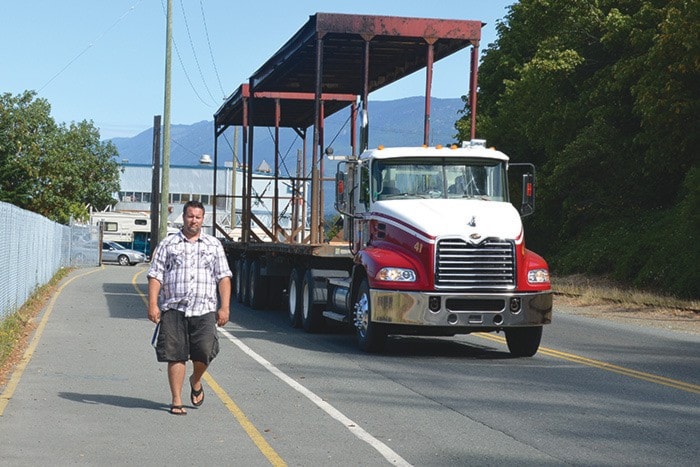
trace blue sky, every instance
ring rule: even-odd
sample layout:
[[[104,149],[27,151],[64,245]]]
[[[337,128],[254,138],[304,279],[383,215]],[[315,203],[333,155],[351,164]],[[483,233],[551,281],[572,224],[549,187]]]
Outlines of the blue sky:
[[[152,126],[153,116],[163,113],[164,92],[166,0],[3,0],[0,17],[0,93],[18,94],[32,89],[52,104],[52,116],[58,122],[90,120],[99,128],[103,139],[121,136],[133,136]],[[173,32],[171,123],[188,124],[211,119],[223,100],[252,74],[316,12],[364,14],[479,20],[488,24],[482,30],[481,50],[496,39],[495,26],[515,0],[448,0],[442,1],[408,0],[298,1],[172,0]],[[460,97],[468,90],[468,54],[466,50],[435,64],[432,96],[437,97]],[[370,100],[389,100],[424,94],[424,72],[419,72],[370,95]]]

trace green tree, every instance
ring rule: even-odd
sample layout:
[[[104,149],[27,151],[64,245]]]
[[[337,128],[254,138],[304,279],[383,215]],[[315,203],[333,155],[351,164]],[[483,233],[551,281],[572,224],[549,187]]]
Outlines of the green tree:
[[[555,271],[603,273],[641,286],[662,287],[677,294],[700,296],[700,284],[686,279],[692,275],[686,266],[700,262],[700,250],[692,224],[697,222],[697,186],[699,133],[696,128],[700,109],[700,37],[696,31],[700,20],[700,1],[676,0],[522,0],[512,6],[504,19],[497,26],[499,39],[486,49],[480,71],[479,109],[477,116],[478,134],[518,161],[532,161],[538,165],[538,213],[528,220],[528,243],[547,255]],[[456,124],[461,137],[468,134],[468,122],[464,119]]]
[[[8,93],[0,95],[0,200],[37,213],[61,223],[67,223],[70,218],[85,219],[88,214],[88,204],[102,210],[114,201],[111,194],[119,190],[119,169],[116,161],[117,151],[112,142],[101,142],[98,130],[89,121],[58,125],[50,115],[50,105],[45,99],[37,98],[35,92],[27,91],[15,97]]]

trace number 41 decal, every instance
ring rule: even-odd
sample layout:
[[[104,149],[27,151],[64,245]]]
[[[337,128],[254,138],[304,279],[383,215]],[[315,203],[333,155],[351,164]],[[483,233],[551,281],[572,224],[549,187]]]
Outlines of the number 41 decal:
[[[420,242],[416,242],[413,248],[416,252],[421,253],[423,248],[423,244]]]

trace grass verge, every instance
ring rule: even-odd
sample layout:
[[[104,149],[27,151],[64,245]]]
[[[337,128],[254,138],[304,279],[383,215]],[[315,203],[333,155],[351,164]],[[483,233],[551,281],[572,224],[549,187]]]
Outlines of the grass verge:
[[[623,308],[650,308],[691,311],[700,314],[700,301],[679,299],[668,295],[656,294],[646,291],[635,290],[628,287],[620,286],[605,278],[592,278],[581,275],[572,275],[561,277],[553,277],[552,282],[552,287],[555,293],[575,298],[580,306],[608,304],[616,304]]]
[[[29,298],[21,308],[10,315],[0,322],[0,388],[5,385],[7,377],[15,365],[21,358],[31,334],[36,326],[35,319],[50,299],[56,290],[59,283],[72,269],[61,268],[46,285],[39,287]]]

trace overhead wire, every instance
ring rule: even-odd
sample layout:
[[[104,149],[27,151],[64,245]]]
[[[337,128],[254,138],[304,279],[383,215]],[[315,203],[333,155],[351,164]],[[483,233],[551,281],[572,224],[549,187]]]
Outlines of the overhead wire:
[[[195,62],[197,68],[203,84],[208,94],[214,103],[217,103],[217,99],[213,95],[211,91],[208,86],[200,65],[197,53],[193,43],[186,12],[184,7],[183,0],[180,0],[180,4],[186,31],[189,41],[192,52]]]
[[[103,31],[79,53],[45,83],[37,90],[40,92],[44,89],[51,83],[92,47],[105,35],[115,27],[140,4],[142,0],[136,0],[138,1],[125,12],[111,25]]]
[[[180,65],[185,76],[191,88],[195,95],[205,106],[209,107],[213,107],[213,105],[207,102],[202,98],[197,90],[194,85],[184,65],[176,40],[172,37],[172,43],[179,61]],[[167,18],[167,10],[162,0],[161,0],[161,4],[164,14]]]
[[[226,93],[223,87],[222,83],[214,57],[207,25],[204,8],[202,0],[200,0],[200,9],[206,38],[209,52],[212,64],[223,98],[226,98]]]

